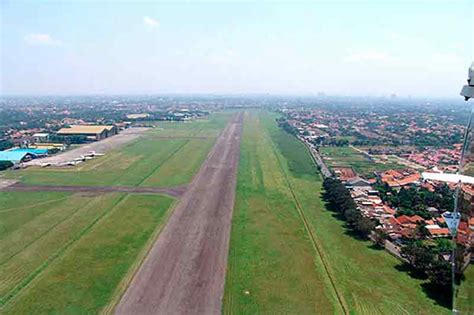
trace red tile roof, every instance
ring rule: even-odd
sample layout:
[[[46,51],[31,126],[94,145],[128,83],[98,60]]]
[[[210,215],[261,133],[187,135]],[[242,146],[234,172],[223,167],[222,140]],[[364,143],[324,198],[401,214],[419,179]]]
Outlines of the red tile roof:
[[[403,225],[404,224],[415,224],[418,222],[423,222],[424,220],[424,219],[417,215],[411,216],[402,215],[397,218],[398,222]]]
[[[436,236],[449,236],[449,229],[447,228],[435,228],[431,229],[428,229],[428,233],[429,232],[431,236],[435,237]]]

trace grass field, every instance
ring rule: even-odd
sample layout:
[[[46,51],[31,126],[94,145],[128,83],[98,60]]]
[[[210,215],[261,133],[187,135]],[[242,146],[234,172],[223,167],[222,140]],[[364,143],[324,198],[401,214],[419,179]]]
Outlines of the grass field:
[[[238,176],[236,203],[233,216],[231,240],[223,312],[227,314],[243,314],[276,313],[299,314],[317,313],[324,314],[334,313],[338,309],[335,305],[335,299],[327,279],[322,272],[318,272],[321,268],[321,262],[315,258],[314,251],[305,231],[283,174],[280,168],[278,157],[275,152],[274,144],[255,115],[245,117]],[[299,163],[292,163],[293,168],[300,168]],[[311,164],[306,164],[306,168],[312,169]]]
[[[439,305],[425,294],[422,288],[423,281],[412,278],[405,272],[398,270],[401,263],[384,251],[373,249],[370,242],[360,241],[347,234],[344,224],[327,211],[321,199],[321,179],[315,174],[310,156],[305,147],[295,139],[278,128],[274,121],[275,115],[263,112],[246,115],[241,153],[238,184],[231,239],[231,245],[224,303],[224,313],[299,313],[304,314],[313,313],[322,314],[343,312],[342,305],[350,314],[448,314],[449,310]]]
[[[120,282],[135,262],[138,256],[145,248],[155,230],[163,223],[172,202],[171,198],[154,195],[128,195],[110,194],[105,196],[95,197],[72,197],[68,199],[83,203],[72,210],[73,214],[64,219],[49,223],[44,215],[38,215],[33,222],[38,226],[43,225],[43,233],[29,238],[22,250],[2,265],[0,277],[3,281],[1,287],[3,311],[8,314],[77,313],[75,314],[96,313],[112,299]],[[52,208],[44,213],[55,213],[55,218],[59,213],[56,208]],[[9,242],[13,236],[8,236],[1,241]]]
[[[400,164],[392,162],[382,163],[376,163],[363,154],[350,147],[321,147],[320,150],[325,162],[328,167],[339,166],[351,166],[358,174],[369,177],[374,177],[373,173],[376,171],[381,171],[391,169],[403,168],[404,166]]]
[[[172,123],[168,122],[158,123],[158,127],[148,131],[145,135],[123,147],[109,152],[104,156],[79,165],[73,168],[45,168],[33,167],[18,171],[10,171],[4,172],[3,177],[18,179],[24,183],[38,185],[109,185],[152,186],[164,187],[187,184],[198,170],[219,133],[230,117],[231,112],[214,113],[204,120],[200,120],[183,123]]]
[[[138,265],[172,209],[174,199],[161,195],[115,193],[101,194],[45,192],[0,192],[0,313],[11,314],[74,314],[97,313],[104,309],[110,310],[126,287],[133,271]],[[174,186],[188,183],[197,171],[231,114],[231,112],[213,114],[205,120],[183,123],[162,123],[139,139],[102,157],[69,169],[37,168],[6,172],[7,177],[19,178],[23,182],[32,184],[77,185],[91,185]]]
[[[464,273],[465,277],[458,290],[458,293],[456,299],[456,308],[459,310],[460,314],[474,314],[474,268],[471,264]]]

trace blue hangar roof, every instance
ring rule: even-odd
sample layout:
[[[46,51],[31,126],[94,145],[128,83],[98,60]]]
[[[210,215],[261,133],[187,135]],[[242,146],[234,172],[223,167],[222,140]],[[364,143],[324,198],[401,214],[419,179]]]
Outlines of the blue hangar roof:
[[[30,152],[16,151],[0,151],[0,161],[9,161],[15,163],[19,163],[25,156],[29,154],[35,156],[35,154]]]
[[[34,155],[44,155],[48,153],[48,150],[46,149],[39,149],[21,148],[17,148],[10,151],[19,152],[25,152],[30,153]]]

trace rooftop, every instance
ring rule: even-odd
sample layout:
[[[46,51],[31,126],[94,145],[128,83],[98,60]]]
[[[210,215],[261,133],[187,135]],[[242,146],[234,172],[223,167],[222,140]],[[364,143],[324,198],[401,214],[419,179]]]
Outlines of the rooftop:
[[[106,130],[110,130],[115,126],[109,125],[72,125],[68,128],[63,128],[61,129],[56,133],[61,134],[97,134],[101,133]]]
[[[14,163],[18,163],[19,162],[28,154],[34,155],[36,154],[28,152],[22,151],[0,151],[0,161],[9,161]]]

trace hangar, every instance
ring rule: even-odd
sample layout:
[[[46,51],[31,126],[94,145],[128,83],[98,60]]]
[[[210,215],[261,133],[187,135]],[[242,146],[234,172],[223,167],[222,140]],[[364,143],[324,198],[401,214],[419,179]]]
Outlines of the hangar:
[[[61,129],[57,132],[57,135],[66,136],[86,136],[88,140],[97,141],[107,138],[118,133],[117,127],[113,125],[71,125],[70,127],[66,127]]]
[[[18,152],[24,152],[32,154],[36,157],[43,157],[49,154],[47,149],[35,148],[17,148],[9,151]]]
[[[36,157],[36,154],[32,153],[33,152],[21,151],[0,151],[0,161],[5,162],[10,162],[14,165],[24,162],[26,162]]]

